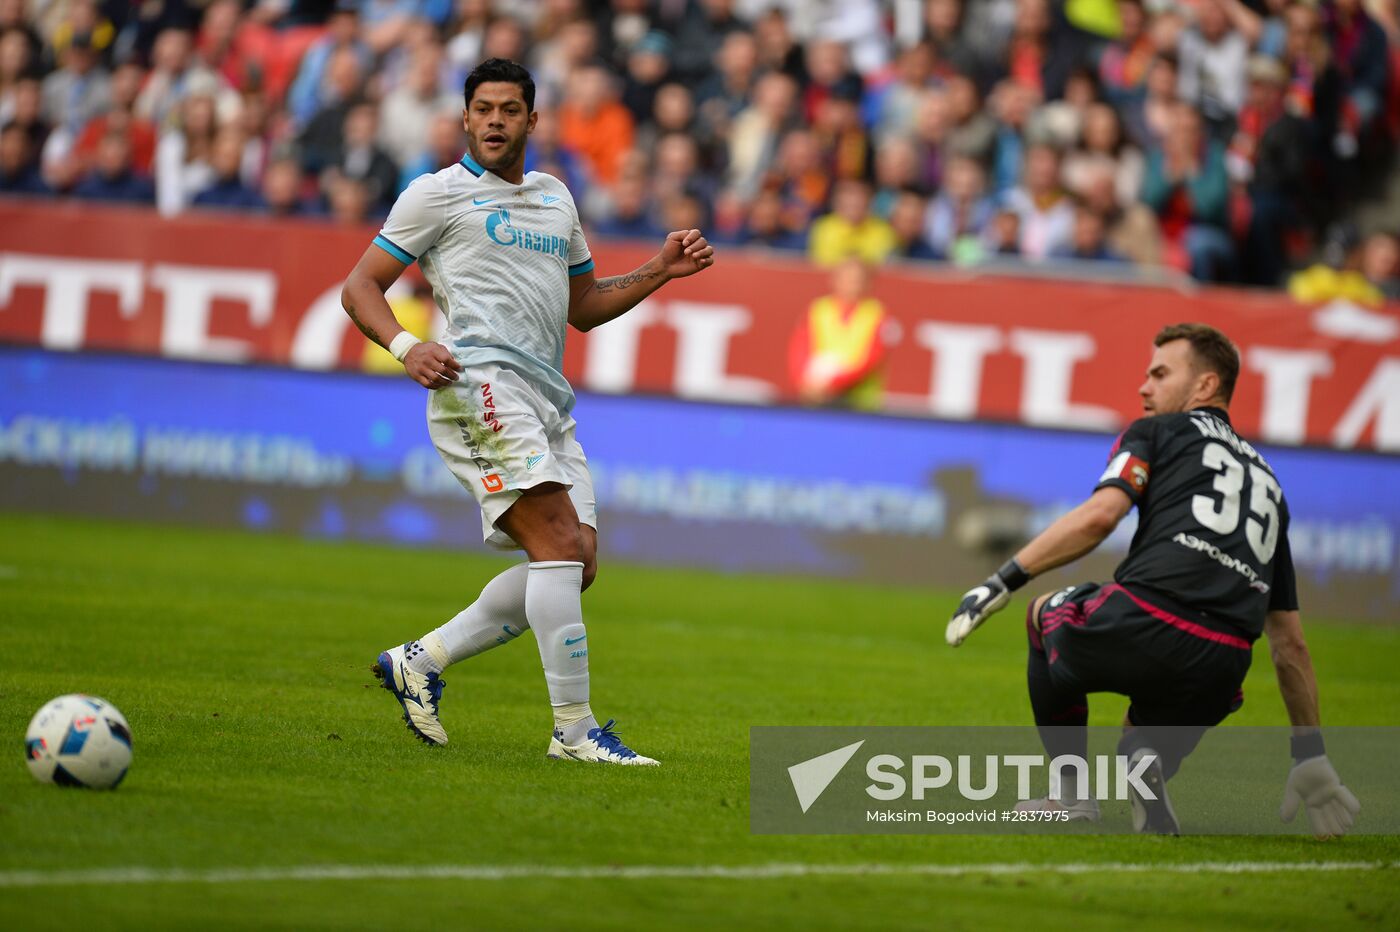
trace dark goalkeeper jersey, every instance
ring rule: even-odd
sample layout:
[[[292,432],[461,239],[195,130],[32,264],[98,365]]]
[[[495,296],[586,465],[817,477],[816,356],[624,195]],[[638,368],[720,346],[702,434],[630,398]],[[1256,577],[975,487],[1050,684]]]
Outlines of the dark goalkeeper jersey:
[[[1267,611],[1297,609],[1295,577],[1288,541],[1289,510],[1275,475],[1257,451],[1234,433],[1225,410],[1203,407],[1188,412],[1139,418],[1120,436],[1097,488],[1111,486],[1127,492],[1139,509],[1139,524],[1128,554],[1115,573],[1115,581],[1157,606],[1214,630],[1255,640],[1262,632]]]

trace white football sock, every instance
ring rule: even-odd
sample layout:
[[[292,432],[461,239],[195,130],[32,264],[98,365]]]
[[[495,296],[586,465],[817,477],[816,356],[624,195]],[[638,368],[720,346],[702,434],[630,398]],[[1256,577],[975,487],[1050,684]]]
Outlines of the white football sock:
[[[588,702],[554,706],[555,727],[561,741],[568,746],[576,746],[587,737],[588,731],[598,727]]]
[[[405,644],[405,664],[411,669],[423,674],[440,674],[443,668],[438,659],[434,657],[426,647],[421,639],[416,639]]]
[[[583,563],[569,561],[530,562],[526,590],[526,612],[536,636],[557,728],[561,730],[566,744],[578,744],[578,736],[597,726],[588,708],[589,689],[587,633],[582,621],[581,599]]]
[[[450,620],[412,644],[408,652],[407,664],[420,673],[439,673],[446,667],[513,640],[529,627],[524,606],[529,564],[521,563],[502,572],[488,582],[475,602]],[[413,646],[421,646],[421,651],[414,651]]]

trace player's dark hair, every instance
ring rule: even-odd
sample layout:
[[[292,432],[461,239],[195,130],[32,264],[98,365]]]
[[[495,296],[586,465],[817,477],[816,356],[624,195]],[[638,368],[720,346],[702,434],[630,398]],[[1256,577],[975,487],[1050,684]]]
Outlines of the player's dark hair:
[[[464,84],[464,104],[469,107],[475,91],[481,84],[494,82],[513,83],[520,86],[528,112],[534,112],[536,87],[530,72],[518,63],[506,59],[492,58],[479,63],[468,75]]]
[[[1188,341],[1196,358],[1203,368],[1216,373],[1220,378],[1220,395],[1227,403],[1231,400],[1241,367],[1239,351],[1229,338],[1221,331],[1208,325],[1199,323],[1181,323],[1164,327],[1154,338],[1154,346],[1158,347],[1176,340]]]

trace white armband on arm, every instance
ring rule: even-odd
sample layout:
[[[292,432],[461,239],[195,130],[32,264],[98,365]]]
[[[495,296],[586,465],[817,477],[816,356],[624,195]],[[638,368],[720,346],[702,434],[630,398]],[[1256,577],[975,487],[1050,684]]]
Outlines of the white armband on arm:
[[[388,348],[395,359],[402,363],[408,352],[412,347],[417,345],[422,341],[406,330],[399,333],[392,341]]]

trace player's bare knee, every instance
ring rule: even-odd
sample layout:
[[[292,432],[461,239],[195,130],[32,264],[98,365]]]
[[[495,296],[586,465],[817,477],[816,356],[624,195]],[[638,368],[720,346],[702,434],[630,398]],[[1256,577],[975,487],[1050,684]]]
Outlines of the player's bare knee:
[[[583,589],[585,590],[592,584],[597,574],[597,539],[596,530],[590,526],[581,524],[579,530],[582,542],[584,567],[583,576]]]
[[[550,555],[544,559],[587,563],[584,544],[576,518],[571,514],[558,514],[551,516],[547,526],[545,537]]]
[[[520,498],[501,519],[500,525],[524,547],[532,562],[563,561],[586,563],[584,543],[575,511],[561,485],[548,483],[525,491]]]

